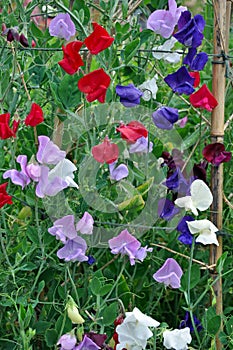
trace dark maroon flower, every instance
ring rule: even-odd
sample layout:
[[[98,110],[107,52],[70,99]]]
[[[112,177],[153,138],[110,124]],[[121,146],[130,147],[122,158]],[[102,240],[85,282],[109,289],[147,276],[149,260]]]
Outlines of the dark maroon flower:
[[[20,42],[22,46],[26,47],[30,47],[29,46],[28,40],[23,33],[21,33],[19,38],[19,42]]]
[[[195,179],[199,179],[205,181],[203,182],[207,183],[206,176],[206,172],[208,164],[206,161],[204,161],[197,164],[194,164],[193,169],[193,174]]]
[[[206,160],[212,164],[217,166],[222,163],[224,162],[228,162],[231,160],[232,156],[231,152],[229,152],[225,151],[225,147],[224,144],[216,142],[217,143],[210,144],[205,147],[202,152],[203,155]]]

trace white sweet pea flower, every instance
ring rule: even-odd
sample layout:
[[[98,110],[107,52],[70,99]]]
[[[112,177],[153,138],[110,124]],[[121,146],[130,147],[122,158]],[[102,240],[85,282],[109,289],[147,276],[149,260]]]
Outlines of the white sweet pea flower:
[[[196,242],[201,243],[205,245],[210,244],[214,244],[218,246],[219,244],[216,235],[217,230],[218,232],[218,228],[210,221],[206,219],[202,219],[204,220],[197,220],[190,222],[187,221],[187,224],[192,235],[193,234],[197,234],[198,232],[199,236],[196,238]]]
[[[53,178],[58,177],[66,181],[68,186],[70,187],[74,187],[79,188],[77,184],[73,179],[74,179],[74,175],[73,172],[77,170],[76,166],[69,160],[67,159],[63,159],[49,172],[48,177],[48,178],[50,182]]]
[[[169,62],[170,63],[176,63],[180,61],[182,55],[177,53],[177,52],[170,53],[168,52],[152,52],[153,57],[160,60],[161,59],[163,59]],[[177,41],[174,37],[171,37],[169,40],[165,41],[166,42],[162,45],[157,47],[155,47],[151,50],[160,51],[170,51],[174,46]]]
[[[156,95],[158,90],[157,81],[158,77],[157,73],[154,78],[151,79],[146,81],[138,87],[143,93],[143,94],[142,98],[146,101],[149,101],[151,98],[156,99]]]
[[[163,336],[164,340],[163,345],[164,345],[166,349],[184,350],[188,349],[187,343],[188,344],[190,344],[192,340],[192,338],[190,333],[190,329],[191,328],[187,327],[183,329],[175,329],[171,331],[169,330],[164,331]]]
[[[116,327],[116,331],[118,335],[118,339],[119,343],[116,347],[116,350],[126,349],[129,350],[138,350],[145,349],[147,344],[148,339],[153,336],[152,331],[147,327],[154,327],[154,328],[158,327],[160,323],[148,316],[142,313],[139,309],[135,307],[132,312],[126,312],[126,317],[122,323]]]
[[[204,181],[197,179],[191,184],[190,190],[191,196],[187,196],[176,199],[174,203],[179,207],[184,208],[186,209],[184,210],[190,210],[194,213],[197,217],[198,213],[197,209],[201,211],[205,211],[209,208],[213,201],[213,197],[211,192],[209,188],[205,183]]]

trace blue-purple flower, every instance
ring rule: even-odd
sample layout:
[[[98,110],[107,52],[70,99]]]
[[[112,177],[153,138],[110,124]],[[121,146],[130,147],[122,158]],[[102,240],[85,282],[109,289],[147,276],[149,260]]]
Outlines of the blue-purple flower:
[[[203,38],[204,37],[203,32],[205,25],[205,21],[203,17],[199,14],[195,15],[194,18],[191,18],[191,14],[189,11],[186,11],[182,12],[178,22],[178,31],[173,35],[179,42],[188,47],[192,47],[195,48],[201,45]]]
[[[182,320],[179,327],[180,329],[183,328],[188,327],[190,328],[190,332],[193,332],[194,330],[194,328],[191,319],[190,314],[187,310],[185,314],[184,320]],[[203,328],[199,319],[194,315],[193,316],[194,323],[198,332],[200,332]]]
[[[179,115],[178,110],[175,108],[163,106],[159,108],[154,112],[153,111],[152,118],[154,123],[157,127],[161,129],[170,130],[173,128],[173,124],[178,121]]]
[[[138,89],[132,84],[128,84],[127,86],[117,85],[116,88],[116,92],[119,97],[120,95],[120,102],[126,107],[133,107],[140,104],[140,98],[142,97],[143,93],[142,91]]]
[[[180,288],[180,281],[181,277],[183,274],[183,272],[179,264],[172,258],[168,258],[160,269],[154,274],[153,273],[153,277],[157,282],[166,284],[165,285],[165,286],[169,286],[173,288]]]
[[[49,32],[51,36],[60,37],[58,38],[63,38],[67,41],[70,40],[71,37],[75,35],[76,31],[75,26],[71,19],[69,14],[67,13],[59,13],[50,23],[49,28]]]
[[[163,198],[158,201],[158,213],[159,217],[163,219],[168,221],[172,219],[175,215],[179,213],[181,211],[176,207],[175,207],[174,203],[168,199],[164,198]]]
[[[177,231],[181,232],[180,233],[178,240],[182,243],[188,245],[192,245],[193,239],[194,239],[193,236],[190,231],[188,227],[187,222],[193,221],[195,220],[192,216],[188,215],[186,215],[180,220],[177,226]]]
[[[85,334],[81,343],[80,342],[78,346],[77,346],[75,350],[97,350],[101,349],[96,343]]]
[[[169,188],[169,189],[175,191],[180,193],[178,194],[186,194],[189,188],[189,185],[187,181],[181,172],[180,168],[177,167],[175,171],[169,176],[163,184]]]
[[[74,262],[75,261],[83,262],[84,261],[88,261],[88,256],[85,255],[87,249],[87,245],[85,240],[79,236],[75,236],[77,237],[73,239],[68,239],[63,247],[57,251],[57,255],[59,259],[63,259],[67,262],[70,261]]]
[[[186,67],[182,66],[182,67],[178,69],[175,73],[170,74],[165,77],[164,80],[171,88],[174,92],[177,92],[180,96],[180,94],[184,94],[188,95],[192,94],[195,90],[193,87],[195,79],[191,77]]]
[[[193,48],[189,48],[188,53],[184,58],[183,63],[184,64],[188,65],[191,71],[199,71],[203,70],[208,60],[208,56],[205,52],[201,52],[197,54],[197,49],[192,47]]]

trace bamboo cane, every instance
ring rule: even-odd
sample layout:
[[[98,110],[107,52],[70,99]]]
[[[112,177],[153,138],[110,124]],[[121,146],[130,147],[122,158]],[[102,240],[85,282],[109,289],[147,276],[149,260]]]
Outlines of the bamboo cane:
[[[213,110],[211,118],[211,139],[212,143],[219,142],[223,143],[224,137],[224,116],[225,94],[225,81],[226,63],[224,54],[226,54],[226,47],[229,29],[226,24],[226,20],[227,16],[226,12],[227,8],[226,0],[213,0],[214,14],[214,46],[213,75],[212,91],[218,102],[218,106]],[[213,201],[211,213],[211,220],[221,231],[222,227],[222,216],[223,194],[223,163],[218,166],[212,166],[211,173],[211,187],[213,195]],[[222,280],[221,278],[214,284],[214,290],[216,298],[216,313],[221,316],[223,311],[222,296]],[[209,265],[216,264],[218,259],[222,254],[222,237],[218,236],[219,246],[210,246],[210,254]],[[218,333],[215,340],[217,350],[223,349],[219,338]],[[214,280],[217,276],[216,272],[213,275]]]

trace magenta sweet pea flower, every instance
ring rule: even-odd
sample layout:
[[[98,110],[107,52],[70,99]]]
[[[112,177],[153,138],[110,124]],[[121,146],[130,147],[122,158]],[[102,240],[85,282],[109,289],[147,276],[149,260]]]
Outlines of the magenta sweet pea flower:
[[[63,259],[67,262],[70,261],[74,262],[75,261],[83,262],[84,261],[88,261],[88,256],[85,255],[87,249],[87,245],[85,240],[78,236],[76,238],[72,239],[68,239],[63,247],[57,251],[57,255],[59,259]]]
[[[124,178],[128,176],[129,172],[127,166],[124,164],[120,164],[120,165],[116,167],[117,160],[113,163],[109,164],[110,177],[112,180],[119,181]]]
[[[153,277],[157,282],[166,284],[165,285],[165,286],[169,286],[173,288],[180,288],[180,281],[181,277],[183,274],[183,272],[179,264],[172,258],[168,258],[160,269],[154,274],[153,273]]]
[[[38,137],[39,145],[38,151],[36,156],[39,163],[44,164],[56,164],[60,161],[64,159],[66,155],[66,152],[59,149],[59,147],[50,140],[49,137],[43,135]]]
[[[87,212],[85,212],[83,216],[79,221],[76,226],[76,230],[83,234],[92,234],[93,232],[93,227],[94,221],[92,215],[91,215]]]
[[[177,92],[180,96],[180,94],[184,94],[188,95],[192,94],[195,90],[193,87],[195,79],[191,77],[186,67],[182,66],[182,67],[178,69],[175,73],[170,74],[165,77],[164,80],[171,88],[174,92]]]
[[[61,345],[61,346],[60,350],[73,350],[76,344],[77,340],[75,336],[75,335],[69,333],[62,335],[59,339],[56,345]]]
[[[135,87],[134,84],[128,84],[127,86],[123,86],[119,85],[116,86],[116,92],[119,97],[120,95],[120,102],[126,107],[133,107],[140,104],[140,99],[143,95],[143,92]]]
[[[59,13],[55,18],[51,20],[49,27],[49,32],[51,36],[60,37],[58,38],[63,38],[67,41],[70,40],[71,37],[75,35],[76,31],[75,26],[71,19],[69,14],[67,13]]]
[[[169,0],[168,5],[169,3],[169,10],[157,10],[152,13],[149,17],[147,21],[147,28],[152,30],[156,33],[161,35],[161,36],[165,38],[169,38],[172,34],[177,23],[182,12],[186,10],[187,8],[183,6],[181,6],[177,8],[177,5],[175,0]]]
[[[163,106],[159,108],[152,114],[152,119],[154,123],[158,128],[166,130],[170,130],[173,128],[173,124],[178,121],[179,115],[178,110],[175,108]]]
[[[217,143],[210,144],[206,146],[205,147],[202,152],[203,155],[206,160],[214,165],[218,166],[220,164],[224,162],[228,162],[231,160],[232,156],[231,152],[229,152],[225,151],[225,147],[224,144],[216,142]]]
[[[66,239],[73,239],[78,236],[77,235],[77,234],[74,223],[74,219],[75,219],[73,215],[69,215],[65,216],[60,219],[56,220],[53,224],[53,226],[48,229],[48,231],[51,235],[56,236],[56,239],[61,240],[62,243],[64,243],[68,240]]]

